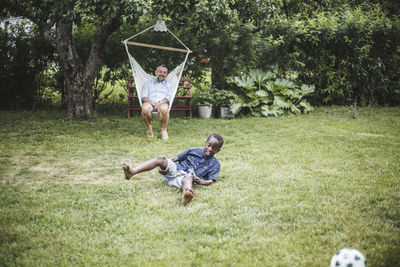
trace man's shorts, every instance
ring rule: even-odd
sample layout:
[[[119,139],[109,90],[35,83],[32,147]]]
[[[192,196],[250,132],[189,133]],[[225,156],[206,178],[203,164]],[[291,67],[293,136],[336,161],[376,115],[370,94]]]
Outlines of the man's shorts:
[[[179,188],[182,188],[182,181],[185,176],[189,174],[182,170],[178,170],[176,164],[170,159],[166,159],[168,160],[168,164],[166,169],[167,173],[166,175],[163,175],[163,179],[166,183],[167,185]]]

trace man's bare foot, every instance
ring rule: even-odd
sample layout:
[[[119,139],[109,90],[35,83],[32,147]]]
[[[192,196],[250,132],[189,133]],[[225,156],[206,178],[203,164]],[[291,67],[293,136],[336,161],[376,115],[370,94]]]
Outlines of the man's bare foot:
[[[152,138],[154,138],[154,135],[152,129],[148,129],[147,132],[147,137]]]
[[[130,166],[125,163],[123,163],[122,167],[124,171],[125,175],[125,177],[128,181],[134,174],[134,173],[130,167]]]
[[[194,196],[194,193],[192,189],[183,189],[182,202],[182,204],[186,204],[191,201]]]
[[[162,130],[161,132],[162,138],[162,140],[167,140],[168,138],[168,134],[166,130]]]

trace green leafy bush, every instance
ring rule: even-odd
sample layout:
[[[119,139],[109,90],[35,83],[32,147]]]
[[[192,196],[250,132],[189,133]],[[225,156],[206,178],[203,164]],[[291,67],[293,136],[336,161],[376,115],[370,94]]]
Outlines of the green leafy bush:
[[[199,106],[200,105],[204,105],[213,106],[214,102],[214,98],[211,92],[207,91],[200,91],[195,95],[195,99]]]
[[[276,117],[282,114],[292,114],[307,113],[313,110],[312,106],[308,102],[304,97],[313,93],[315,89],[314,86],[304,85],[299,85],[287,79],[278,78],[274,72],[264,72],[260,70],[250,70],[250,71],[239,76],[232,77],[228,78],[228,83],[236,85],[238,93],[231,104],[231,111],[235,114],[249,114],[253,116],[274,116]]]
[[[49,43],[40,35],[38,28],[27,20],[17,19],[12,23],[5,21],[0,27],[0,82],[1,86],[0,91],[0,108],[33,108],[49,104],[53,93],[50,87],[54,81],[52,74],[51,66],[53,58],[53,50]]]
[[[361,106],[377,104],[385,104],[398,105],[400,101],[400,74],[399,70],[400,58],[400,21],[398,17],[391,17],[383,11],[381,6],[372,5],[367,10],[359,7],[345,9],[339,12],[320,12],[310,16],[300,14],[281,19],[278,23],[272,23],[264,28],[262,44],[258,47],[259,53],[257,67],[262,68],[269,66],[276,65],[280,75],[287,76],[287,71],[294,71],[298,72],[298,78],[302,83],[315,85],[316,89],[309,101],[316,104],[341,105],[348,105],[356,102]]]
[[[213,94],[213,96],[215,100],[215,105],[218,106],[230,106],[238,101],[238,96],[235,92],[228,90],[216,90]]]

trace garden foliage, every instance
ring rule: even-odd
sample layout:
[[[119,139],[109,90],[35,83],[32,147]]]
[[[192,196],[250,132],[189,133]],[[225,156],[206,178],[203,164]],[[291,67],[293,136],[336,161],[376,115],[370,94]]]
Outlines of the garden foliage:
[[[327,13],[321,12],[310,18],[305,18],[298,15],[288,19],[283,19],[264,28],[264,42],[259,48],[261,56],[257,66],[264,66],[277,65],[280,73],[284,74],[289,71],[295,71],[299,73],[299,78],[303,83],[315,85],[316,89],[313,95],[313,104],[330,104],[347,105],[356,102],[362,105],[385,104],[400,104],[400,21],[394,17],[388,17],[379,6],[372,6],[369,10],[358,8],[353,10],[347,9],[343,11]]]
[[[28,109],[42,104],[48,100],[52,94],[52,90],[49,90],[49,86],[53,83],[54,74],[50,73],[51,66],[50,65],[53,59],[53,50],[50,46],[38,33],[38,28],[33,24],[26,21],[21,21],[17,23],[6,21],[0,29],[0,82],[1,86],[0,93],[0,107],[5,108],[23,108]]]
[[[192,50],[185,72],[194,82],[203,81],[204,75],[209,72],[201,62],[206,59],[211,70],[211,87],[217,90],[230,90],[225,78],[240,75],[244,70],[259,69],[266,72],[272,68],[277,67],[277,77],[289,77],[294,73],[296,77],[296,83],[314,85],[315,89],[309,100],[314,105],[347,105],[355,103],[362,106],[378,104],[400,105],[400,2],[395,0],[379,1],[350,1],[346,0],[330,1],[306,1],[254,0],[221,1],[213,0],[189,1],[181,0],[121,1],[120,5],[110,5],[108,1],[98,1],[95,9],[90,1],[73,1],[65,6],[56,1],[44,2],[32,9],[33,1],[16,1],[6,0],[0,13],[1,19],[18,16],[31,19],[36,25],[25,32],[18,30],[18,35],[10,36],[2,25],[0,44],[5,65],[0,69],[0,75],[6,84],[1,93],[11,106],[29,107],[49,96],[52,91],[60,92],[65,104],[68,97],[72,117],[75,103],[85,102],[88,110],[81,115],[88,115],[92,106],[100,101],[99,86],[105,70],[115,72],[110,80],[125,79],[129,72],[129,64],[121,41],[152,25],[159,19],[165,20],[168,28]],[[167,64],[171,69],[183,60],[182,54],[143,48],[133,48],[132,52],[147,72],[152,72],[157,64]],[[62,56],[66,50],[48,45],[39,34],[47,33],[56,38],[56,27],[70,39],[76,54],[73,63],[77,78],[67,82],[66,77],[72,73],[60,64]],[[119,15],[114,17],[115,26],[99,44],[100,49],[91,49],[93,41],[99,40],[95,35],[102,21],[118,11]],[[156,35],[152,33],[134,41],[180,47],[174,38],[167,39],[168,35]],[[246,107],[242,105],[240,113],[260,114],[255,107]],[[226,101],[227,92],[223,91],[216,95],[219,102],[231,102],[234,97]],[[67,85],[79,78],[83,79],[71,90]],[[55,13],[67,14],[67,21],[61,20]],[[26,62],[20,61],[22,53],[26,55]],[[101,52],[94,57],[88,56],[95,51]],[[43,76],[50,81],[43,83]],[[29,77],[24,80],[17,77]],[[56,71],[49,72],[50,67]]]
[[[238,93],[236,97],[232,97],[230,102],[232,111],[235,115],[239,113],[246,114],[253,116],[278,116],[282,114],[292,114],[307,113],[313,109],[305,97],[314,92],[314,86],[303,84],[299,85],[288,79],[278,78],[275,72],[266,72],[256,69],[228,79],[229,83],[234,84]]]

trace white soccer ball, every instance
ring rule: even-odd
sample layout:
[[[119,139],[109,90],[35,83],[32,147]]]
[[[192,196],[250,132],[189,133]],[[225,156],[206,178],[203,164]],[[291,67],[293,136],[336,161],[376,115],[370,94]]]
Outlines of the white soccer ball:
[[[334,255],[333,256],[330,263],[330,267],[366,267],[367,265],[366,260],[364,256],[359,250],[350,248],[343,248]]]

